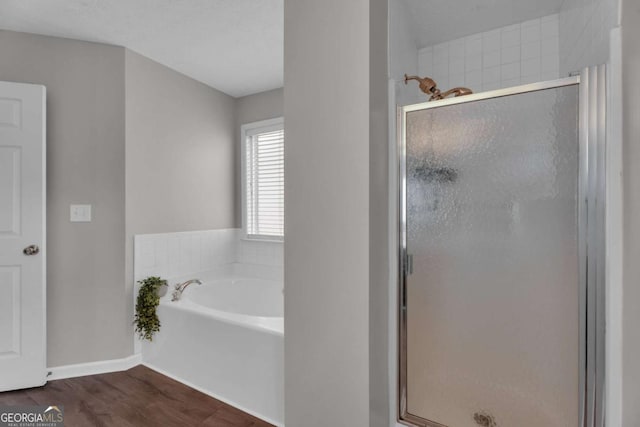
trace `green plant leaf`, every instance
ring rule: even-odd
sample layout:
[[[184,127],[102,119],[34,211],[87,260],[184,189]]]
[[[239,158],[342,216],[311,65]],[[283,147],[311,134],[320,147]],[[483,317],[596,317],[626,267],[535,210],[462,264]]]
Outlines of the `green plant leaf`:
[[[141,285],[139,290],[136,302],[134,322],[135,326],[135,330],[140,338],[152,341],[154,333],[160,331],[160,321],[157,315],[156,310],[159,304],[160,299],[158,293],[158,289],[162,286],[168,286],[167,281],[156,276],[152,276],[137,282]]]

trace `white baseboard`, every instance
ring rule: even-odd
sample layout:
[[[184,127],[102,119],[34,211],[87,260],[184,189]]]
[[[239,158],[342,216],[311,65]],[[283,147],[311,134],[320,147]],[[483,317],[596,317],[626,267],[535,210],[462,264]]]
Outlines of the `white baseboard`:
[[[46,380],[54,380],[106,373],[113,372],[117,372],[127,370],[142,363],[142,359],[141,354],[135,354],[125,358],[85,363],[53,367],[48,368],[49,374]]]
[[[270,418],[256,412],[248,409],[234,402],[224,398],[204,388],[197,386],[190,382],[185,380],[162,369],[156,367],[152,364],[146,362],[142,362],[143,365],[163,375],[173,379],[185,385],[223,402],[233,407],[265,421],[277,427],[284,427],[284,424],[271,419]]]

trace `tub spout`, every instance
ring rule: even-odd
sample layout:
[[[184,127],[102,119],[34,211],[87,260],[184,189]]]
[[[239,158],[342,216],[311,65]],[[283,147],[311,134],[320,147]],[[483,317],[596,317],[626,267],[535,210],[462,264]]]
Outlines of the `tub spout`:
[[[190,284],[195,283],[199,285],[203,284],[202,283],[199,279],[191,279],[179,284],[175,284],[175,289],[173,293],[172,294],[172,301],[179,301],[183,292]]]

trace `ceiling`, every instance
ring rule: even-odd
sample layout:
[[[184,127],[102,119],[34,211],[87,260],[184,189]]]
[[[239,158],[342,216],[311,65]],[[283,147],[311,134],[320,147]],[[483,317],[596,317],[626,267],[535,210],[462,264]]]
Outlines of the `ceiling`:
[[[424,47],[509,25],[553,14],[558,12],[563,0],[399,0],[404,2],[407,10],[412,32],[416,37],[418,48]]]
[[[132,50],[230,95],[238,97],[283,86],[283,0],[0,0],[0,29],[34,33],[124,46]]]
[[[283,0],[0,0],[0,29],[4,29],[119,45],[128,48],[232,96],[237,97],[283,87]],[[403,2],[407,10],[409,23],[419,48],[558,12],[563,0],[389,0]]]

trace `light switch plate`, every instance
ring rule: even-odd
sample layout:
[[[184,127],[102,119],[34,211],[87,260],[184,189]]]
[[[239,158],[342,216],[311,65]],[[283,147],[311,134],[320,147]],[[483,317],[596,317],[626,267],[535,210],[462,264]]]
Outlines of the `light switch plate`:
[[[92,205],[70,205],[70,222],[91,222],[92,218]]]

